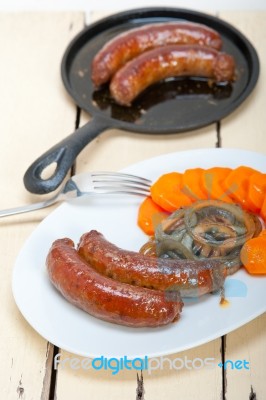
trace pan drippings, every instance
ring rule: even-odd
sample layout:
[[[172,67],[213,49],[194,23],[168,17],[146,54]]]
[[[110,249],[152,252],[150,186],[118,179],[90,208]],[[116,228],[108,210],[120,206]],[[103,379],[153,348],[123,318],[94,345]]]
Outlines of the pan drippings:
[[[176,112],[183,114],[188,100],[191,108],[200,107],[208,105],[215,107],[222,102],[231,96],[233,89],[233,84],[229,83],[225,84],[216,84],[204,78],[172,78],[153,85],[145,90],[134,102],[131,107],[122,106],[116,103],[111,96],[108,85],[104,85],[101,89],[95,90],[92,95],[93,99],[93,104],[98,107],[109,117],[127,122],[132,122],[143,123],[148,119],[158,118],[158,105],[163,103],[170,106],[172,101],[178,102],[178,108]],[[171,117],[172,107],[169,107],[169,115],[166,117]],[[201,105],[199,104],[200,99]]]

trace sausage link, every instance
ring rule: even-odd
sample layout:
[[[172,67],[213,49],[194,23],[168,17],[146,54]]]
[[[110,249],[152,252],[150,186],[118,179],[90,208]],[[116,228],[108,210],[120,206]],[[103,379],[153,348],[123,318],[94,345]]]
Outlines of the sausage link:
[[[169,22],[165,23],[149,24],[141,27],[129,30],[117,36],[113,39],[106,43],[104,47],[97,53],[92,62],[92,80],[95,85],[98,86],[108,81],[118,69],[128,61],[137,56],[145,51],[161,46],[172,44],[198,44],[214,48],[220,50],[222,46],[222,40],[219,34],[215,31],[202,24],[181,22]]]
[[[218,52],[213,49],[201,46],[193,45],[186,46],[172,45],[161,48],[157,48],[146,52],[129,62],[116,73],[113,78],[110,85],[111,94],[118,104],[129,106],[134,99],[144,90],[149,86],[159,81],[170,77],[185,76],[193,76],[210,78],[218,82],[230,81],[234,79],[235,69],[235,65],[233,57],[225,53]]]
[[[212,260],[197,261],[185,260],[161,259],[149,257],[136,252],[123,250],[112,244],[105,239],[102,234],[93,230],[81,236],[78,248],[79,254],[94,268],[99,272],[118,281],[134,285],[150,288],[169,291],[178,290],[180,291],[181,296],[192,297],[197,297],[207,293],[215,291],[223,287],[225,276],[225,266],[219,262]]]
[[[178,319],[181,312],[183,304],[177,292],[174,293],[174,298],[167,299],[164,292],[138,287],[118,282],[99,274],[88,264],[81,258],[76,250],[72,241],[68,238],[56,240],[53,244],[48,254],[46,264],[50,280],[66,299],[76,306],[96,317],[106,321],[128,326],[137,327],[154,327],[168,324]]]

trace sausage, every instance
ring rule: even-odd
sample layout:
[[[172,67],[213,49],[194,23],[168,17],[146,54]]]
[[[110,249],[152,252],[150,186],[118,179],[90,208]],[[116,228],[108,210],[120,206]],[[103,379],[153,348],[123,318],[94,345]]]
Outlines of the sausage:
[[[115,281],[96,272],[89,264],[84,262],[74,247],[73,243],[69,238],[55,240],[48,254],[46,262],[49,278],[53,284],[69,302],[96,317],[106,321],[128,326],[137,327],[155,327],[168,324],[179,319],[183,304],[177,292],[174,293],[174,297],[167,299],[164,292],[133,286]]]
[[[203,45],[220,50],[222,46],[222,40],[219,34],[215,31],[202,24],[181,22],[167,22],[165,23],[149,24],[141,27],[129,30],[115,37],[104,45],[104,46],[95,56],[92,63],[92,73],[91,77],[94,84],[98,86],[110,80],[110,79],[118,69],[128,61],[147,50],[161,46],[172,44],[196,44]]]
[[[111,94],[118,104],[129,106],[134,99],[145,89],[149,86],[159,81],[170,77],[185,76],[193,76],[210,78],[218,82],[232,81],[234,78],[235,65],[233,57],[229,55],[204,46],[190,45],[172,45],[147,51],[136,58],[130,61],[115,74],[111,82],[110,87]]]
[[[162,259],[149,257],[136,252],[123,250],[112,244],[105,239],[102,234],[94,230],[83,234],[78,245],[78,252],[88,263],[100,273],[118,281],[129,284],[150,288],[169,291],[179,290],[182,297],[197,297],[207,293],[215,291],[223,287],[226,271],[223,264],[214,260],[195,261],[187,260]]]

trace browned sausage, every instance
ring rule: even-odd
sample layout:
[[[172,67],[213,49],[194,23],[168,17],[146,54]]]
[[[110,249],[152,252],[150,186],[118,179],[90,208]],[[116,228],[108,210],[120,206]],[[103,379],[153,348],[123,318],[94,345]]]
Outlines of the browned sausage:
[[[46,263],[50,280],[68,301],[92,315],[103,320],[123,325],[135,327],[154,327],[166,324],[178,320],[183,304],[177,292],[174,293],[174,298],[167,299],[164,292],[143,288],[121,283],[101,275],[97,272],[81,258],[75,249],[73,242],[69,239],[61,239],[54,242],[48,254]]]
[[[106,44],[95,56],[92,63],[92,80],[95,85],[98,86],[108,81],[120,67],[133,58],[146,51],[156,47],[172,44],[196,44],[203,45],[220,50],[222,46],[222,41],[220,36],[216,31],[201,24],[181,22],[170,22],[166,23],[149,24],[141,27],[129,30],[117,36]]]
[[[162,290],[180,290],[181,296],[196,297],[217,290],[223,286],[225,275],[225,269],[224,265],[214,260],[207,260],[202,261],[158,259],[143,255],[136,252],[123,250],[107,241],[99,232],[93,230],[81,236],[78,248],[79,254],[99,272],[114,279],[125,283]]]
[[[170,77],[185,76],[193,76],[210,78],[218,82],[226,81],[230,81],[234,79],[235,67],[234,59],[229,55],[225,53],[220,53],[213,49],[201,46],[193,45],[173,45],[151,50],[144,53],[130,61],[115,74],[111,82],[110,89],[112,95],[116,102],[122,105],[130,105],[133,100],[145,89],[149,86],[159,81]]]

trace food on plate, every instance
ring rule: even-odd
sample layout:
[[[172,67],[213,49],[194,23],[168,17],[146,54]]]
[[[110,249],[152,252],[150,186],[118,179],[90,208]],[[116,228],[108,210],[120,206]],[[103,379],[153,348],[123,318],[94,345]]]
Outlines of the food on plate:
[[[53,284],[69,302],[96,317],[109,322],[134,327],[155,327],[168,324],[177,320],[182,310],[183,303],[179,296],[178,292],[171,293],[167,298],[164,292],[145,288],[137,287],[116,281],[100,274],[81,258],[75,248],[71,239],[57,239],[53,244],[48,254],[46,263],[50,280]]]
[[[197,297],[220,290],[224,305],[224,279],[238,270],[243,264],[250,274],[266,274],[266,229],[261,217],[266,218],[265,175],[249,167],[241,166],[234,169],[222,167],[214,167],[205,170],[201,168],[189,169],[183,173],[173,172],[162,175],[151,187],[151,195],[144,200],[139,209],[138,224],[147,233],[152,236],[139,252],[124,250],[111,243],[99,232],[92,230],[82,235],[76,249],[72,240],[66,238],[57,240],[53,243],[46,260],[49,278],[54,285],[69,302],[96,317],[109,322],[132,327],[153,327],[165,325],[178,320],[183,306],[182,297]],[[226,201],[216,200],[223,197]],[[204,199],[198,201],[199,196]]]
[[[260,215],[266,223],[266,189],[265,185],[266,179],[266,175],[249,167],[244,166],[240,166],[234,169],[223,167],[215,167],[207,169],[196,168],[185,170],[184,173],[174,172],[170,172],[162,175],[152,185],[150,191],[153,202],[162,209],[162,213],[166,211],[171,213],[182,207],[188,206],[199,200],[211,199],[220,200],[225,202],[242,206],[247,211]],[[152,208],[146,208],[141,206],[141,220],[148,218],[151,222],[153,221]],[[148,229],[145,224],[138,224],[147,235],[153,235],[155,230],[150,223]],[[147,217],[144,215],[147,209]],[[156,209],[154,205],[155,212],[158,214]]]
[[[109,81],[116,71],[120,69],[125,63],[142,53],[153,48],[159,47],[171,44],[196,44],[208,46],[220,50],[222,46],[222,39],[218,32],[202,24],[183,22],[166,22],[162,23],[149,24],[123,32],[122,34],[116,36],[111,40],[106,43],[103,47],[95,56],[92,63],[92,81],[97,86]]]
[[[148,235],[152,235],[154,231],[154,226],[156,226],[164,219],[170,214],[166,212],[151,199],[151,197],[147,197],[142,203],[139,209],[138,218],[138,224]]]
[[[150,188],[152,200],[163,209],[169,212],[172,212],[184,206],[190,205],[193,201],[191,197],[187,195],[187,191],[183,189],[182,174],[177,172],[170,172],[172,173],[163,174]]]
[[[149,241],[148,251],[144,246],[145,254],[166,259],[189,260],[200,260],[213,259],[221,262],[226,267],[227,275],[231,275],[239,269],[242,264],[240,260],[240,251],[244,243],[255,236],[258,236],[262,228],[259,218],[244,211],[238,206],[215,200],[204,200],[194,203],[193,205],[182,208],[173,213],[160,224],[156,227],[154,239]]]
[[[253,205],[255,209],[259,210],[262,208],[264,200],[266,197],[266,174],[262,174],[261,172],[256,171],[255,173],[251,175],[249,179],[248,192],[247,197],[248,195],[248,202],[252,204]]]
[[[204,169],[200,168],[195,168],[191,169],[187,169],[183,174],[182,173],[180,178],[182,190],[183,194],[184,193],[189,197],[190,197],[192,201],[196,201],[196,200],[208,198],[208,193],[204,191],[202,183],[202,178],[204,171],[205,173]]]
[[[264,229],[259,233],[258,237],[262,237],[266,238],[266,229]]]
[[[248,198],[249,180],[254,173],[257,172],[255,169],[245,166],[239,166],[231,171],[225,179],[223,183],[223,188],[236,203],[241,204],[243,208],[244,208],[257,213],[258,209],[252,205],[254,204],[250,202],[249,203]]]
[[[223,187],[223,183],[232,170],[231,168],[219,167],[214,167],[203,171],[201,183],[203,192],[204,190],[205,197],[199,197],[199,199],[209,198],[217,200],[221,200],[226,202],[233,203],[233,200],[229,196],[229,192],[226,192]]]
[[[247,271],[251,274],[266,274],[266,230],[264,230],[258,237],[248,240],[244,245],[241,250],[240,257],[241,255],[241,260],[243,264]]]
[[[266,220],[266,194],[265,196],[262,207],[260,211],[260,214],[264,220],[265,222]]]
[[[216,260],[209,259],[196,261],[194,260],[175,260],[155,258],[143,255],[137,252],[124,250],[107,241],[102,234],[94,230],[83,234],[78,245],[78,251],[80,256],[101,274],[118,281],[133,285],[168,291],[180,291],[181,296],[192,297],[197,297],[220,289],[223,285],[226,273],[224,263]]]
[[[235,74],[235,63],[233,57],[227,54],[208,47],[196,45],[169,45],[162,47],[156,48],[145,52],[127,63],[116,72],[112,79],[110,86],[111,93],[116,102],[121,105],[129,106],[134,99],[149,86],[166,78],[192,76],[208,78],[217,82],[226,82],[234,80]]]

